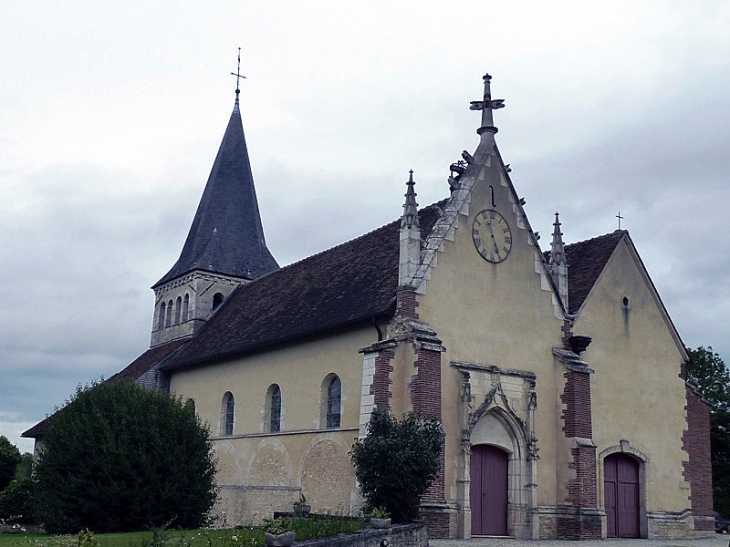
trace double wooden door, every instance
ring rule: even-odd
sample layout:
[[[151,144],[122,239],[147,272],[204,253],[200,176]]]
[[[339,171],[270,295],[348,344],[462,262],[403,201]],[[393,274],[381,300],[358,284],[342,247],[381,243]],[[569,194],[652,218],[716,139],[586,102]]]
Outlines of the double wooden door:
[[[604,491],[605,507],[607,518],[607,537],[626,538],[640,538],[639,516],[640,512],[639,493],[639,465],[636,460],[624,454],[613,454],[606,457],[604,461]]]
[[[508,536],[508,453],[494,446],[484,445],[474,445],[471,450],[471,481],[470,492],[472,535]]]

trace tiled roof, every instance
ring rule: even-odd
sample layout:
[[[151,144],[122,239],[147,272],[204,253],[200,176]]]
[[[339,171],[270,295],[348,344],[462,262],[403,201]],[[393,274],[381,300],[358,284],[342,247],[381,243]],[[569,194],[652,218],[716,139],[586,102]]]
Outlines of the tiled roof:
[[[193,270],[197,269],[249,279],[253,279],[278,268],[278,265],[266,246],[240,113],[236,104],[230,119],[208,180],[179,259],[167,274],[156,283],[153,288]]]
[[[190,340],[188,339],[181,339],[172,341],[168,343],[150,348],[137,358],[124,369],[110,377],[107,381],[120,380],[125,380],[133,382],[153,368],[156,365],[162,362]]]
[[[171,369],[196,365],[237,355],[393,314],[398,276],[399,246],[399,220],[348,242],[261,277],[251,283],[239,286],[193,339],[160,368]],[[422,238],[426,237],[438,217],[438,204],[419,211]]]
[[[188,341],[188,339],[175,341],[149,349],[141,355],[121,371],[108,378],[106,381],[126,381],[133,382],[156,365],[167,358]],[[44,436],[50,427],[50,420],[55,412],[21,434],[21,437],[28,438],[35,438]]]
[[[565,246],[565,252],[568,265],[569,313],[575,313],[579,310],[604,268],[619,242],[628,233],[624,230],[617,230],[611,233],[580,242]]]

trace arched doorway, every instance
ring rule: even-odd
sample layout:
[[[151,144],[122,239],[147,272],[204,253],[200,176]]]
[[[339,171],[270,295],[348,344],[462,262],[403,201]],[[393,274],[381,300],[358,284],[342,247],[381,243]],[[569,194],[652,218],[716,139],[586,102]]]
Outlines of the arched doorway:
[[[624,538],[640,538],[640,498],[639,461],[623,453],[616,453],[608,456],[604,459],[604,493],[605,509],[607,517],[607,537]]]
[[[508,536],[508,468],[509,456],[507,452],[491,445],[474,445],[471,450],[471,485],[470,494],[472,535]]]

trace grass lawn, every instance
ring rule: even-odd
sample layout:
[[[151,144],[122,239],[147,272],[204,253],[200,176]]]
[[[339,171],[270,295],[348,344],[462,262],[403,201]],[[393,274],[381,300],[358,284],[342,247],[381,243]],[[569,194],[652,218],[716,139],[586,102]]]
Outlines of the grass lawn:
[[[264,531],[256,529],[244,530],[166,530],[154,532],[133,532],[114,534],[88,534],[56,536],[48,534],[0,534],[0,547],[159,547],[163,545],[171,547],[245,547],[257,545],[264,545]]]
[[[0,547],[159,547],[164,544],[170,547],[241,547],[251,545],[264,545],[264,534],[262,530],[255,529],[237,530],[211,530],[168,530],[160,532],[140,532],[81,535],[68,535],[58,536],[36,533],[0,534]]]
[[[222,547],[263,547],[265,543],[263,530],[258,528],[244,528],[240,529],[167,530],[160,530],[144,532],[97,534],[86,533],[58,536],[35,533],[0,533],[0,547]],[[284,519],[290,528],[296,531],[296,539],[300,541],[317,537],[323,537],[345,532],[352,532],[362,529],[365,525],[361,520],[334,517],[313,519],[306,518]]]

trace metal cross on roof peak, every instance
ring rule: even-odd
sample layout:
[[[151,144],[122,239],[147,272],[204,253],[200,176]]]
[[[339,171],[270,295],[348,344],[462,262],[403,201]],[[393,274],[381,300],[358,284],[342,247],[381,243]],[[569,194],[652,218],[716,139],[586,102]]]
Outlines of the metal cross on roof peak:
[[[237,97],[240,92],[239,86],[239,82],[240,78],[246,78],[245,76],[240,74],[240,53],[241,49],[239,46],[238,51],[238,63],[237,72],[235,73],[231,73],[231,75],[233,75],[237,77],[236,91]]]
[[[626,217],[621,216],[620,210],[616,216],[616,217],[618,220],[618,229],[621,230],[621,220],[625,218]]]

